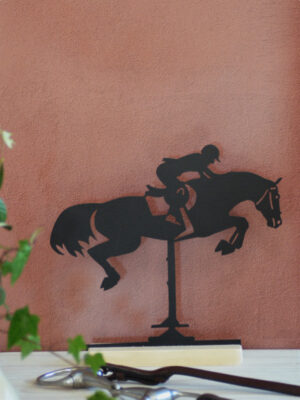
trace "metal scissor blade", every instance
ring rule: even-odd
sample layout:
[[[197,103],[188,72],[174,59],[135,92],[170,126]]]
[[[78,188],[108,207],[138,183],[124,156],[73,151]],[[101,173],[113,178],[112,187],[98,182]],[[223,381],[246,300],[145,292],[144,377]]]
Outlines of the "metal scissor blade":
[[[43,386],[55,386],[75,388],[100,387],[104,389],[109,391],[113,389],[114,385],[112,381],[103,376],[102,370],[99,370],[96,376],[89,367],[69,367],[69,368],[65,368],[48,372],[38,377],[36,381],[37,384]]]

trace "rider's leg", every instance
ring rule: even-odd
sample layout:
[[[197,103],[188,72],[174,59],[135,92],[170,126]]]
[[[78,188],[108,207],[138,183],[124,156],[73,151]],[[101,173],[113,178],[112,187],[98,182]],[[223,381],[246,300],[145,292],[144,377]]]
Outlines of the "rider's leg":
[[[183,226],[184,224],[183,216],[180,208],[172,206],[170,206],[168,213],[166,217],[166,221],[176,224],[180,226]]]
[[[192,235],[190,234],[194,233],[194,228],[188,215],[186,207],[183,207],[179,209],[179,211],[181,216],[182,222],[184,229],[176,238],[177,239],[181,238],[187,235]]]
[[[177,187],[178,183],[177,179],[176,178],[170,169],[169,164],[165,162],[161,164],[157,168],[156,172],[157,176],[162,183],[163,183],[165,187],[163,188],[157,188],[147,184],[148,190],[145,194],[152,197],[161,197],[166,195],[170,190],[174,190],[173,188]]]

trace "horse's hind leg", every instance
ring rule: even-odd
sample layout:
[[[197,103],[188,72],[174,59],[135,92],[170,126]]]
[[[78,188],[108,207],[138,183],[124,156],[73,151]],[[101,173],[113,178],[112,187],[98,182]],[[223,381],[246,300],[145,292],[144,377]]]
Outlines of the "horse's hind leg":
[[[102,266],[107,275],[103,280],[101,286],[105,291],[113,287],[119,282],[120,276],[118,273],[106,259],[113,256],[118,256],[124,254],[132,252],[138,248],[140,244],[140,238],[122,238],[121,240],[113,239],[106,242],[100,244],[88,250],[88,254],[100,265]]]

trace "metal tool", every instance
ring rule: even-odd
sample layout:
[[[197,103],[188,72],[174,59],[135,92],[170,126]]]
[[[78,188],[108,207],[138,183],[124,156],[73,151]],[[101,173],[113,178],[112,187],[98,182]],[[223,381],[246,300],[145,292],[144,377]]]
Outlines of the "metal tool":
[[[137,400],[174,400],[180,398],[190,398],[200,400],[226,400],[226,399],[210,394],[199,394],[186,392],[160,387],[154,389],[147,386],[130,386],[128,387],[122,386],[117,382],[111,381],[106,377],[104,372],[100,369],[96,376],[89,367],[71,367],[57,370],[46,373],[38,377],[36,381],[37,384],[43,386],[59,386],[65,388],[83,388],[96,387],[109,393],[113,397],[125,397]]]

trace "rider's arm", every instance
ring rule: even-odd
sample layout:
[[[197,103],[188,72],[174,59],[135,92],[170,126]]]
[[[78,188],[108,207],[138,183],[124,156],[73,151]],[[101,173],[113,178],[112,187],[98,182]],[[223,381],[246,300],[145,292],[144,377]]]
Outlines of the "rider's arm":
[[[207,167],[206,167],[204,168],[200,171],[199,172],[201,176],[206,175],[209,177],[213,177],[217,175]]]

